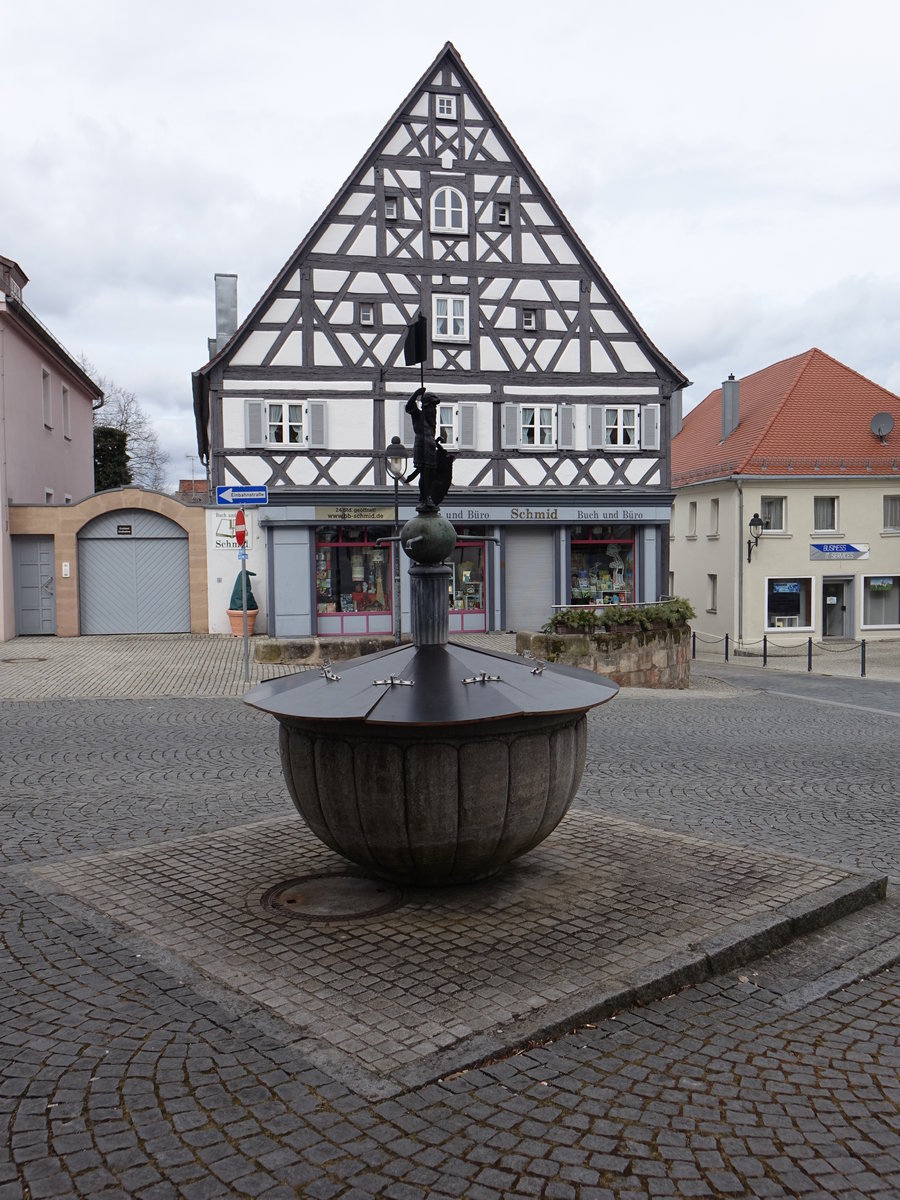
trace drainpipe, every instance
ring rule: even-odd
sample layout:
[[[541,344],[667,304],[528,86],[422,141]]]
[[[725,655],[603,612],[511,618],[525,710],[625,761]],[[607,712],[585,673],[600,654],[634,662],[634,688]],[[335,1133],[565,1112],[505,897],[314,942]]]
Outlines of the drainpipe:
[[[742,644],[743,630],[743,572],[744,568],[743,547],[743,501],[742,480],[738,478],[737,483],[739,506],[739,527],[736,542],[738,571],[737,592],[738,611],[737,616],[737,636],[738,644]]]

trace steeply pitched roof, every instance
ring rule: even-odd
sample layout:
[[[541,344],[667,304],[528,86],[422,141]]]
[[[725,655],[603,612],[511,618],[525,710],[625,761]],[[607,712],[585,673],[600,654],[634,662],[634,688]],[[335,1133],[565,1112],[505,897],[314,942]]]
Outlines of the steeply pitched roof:
[[[688,385],[688,378],[667,359],[649,338],[598,265],[528,161],[465,64],[455,46],[448,41],[403,101],[305,237],[233,335],[196,374],[200,379],[208,377],[213,367],[228,356],[248,333],[286,278],[303,260],[340,207],[356,180],[369,170],[404,124],[420,95],[432,85],[445,67],[456,75],[492,124],[496,137],[505,142],[510,155],[526,176],[530,176],[548,209],[568,235],[585,265],[606,294],[614,301],[626,326],[634,333],[660,375],[669,380],[674,390]],[[422,271],[431,271],[429,260],[422,260]]]
[[[672,479],[674,487],[732,475],[882,474],[900,476],[900,398],[814,347],[804,353],[772,365],[739,380],[739,424],[727,438],[722,439],[722,388],[712,391],[685,419],[682,429],[672,442]],[[882,442],[871,430],[872,419],[879,413],[889,413],[894,419],[894,429]]]

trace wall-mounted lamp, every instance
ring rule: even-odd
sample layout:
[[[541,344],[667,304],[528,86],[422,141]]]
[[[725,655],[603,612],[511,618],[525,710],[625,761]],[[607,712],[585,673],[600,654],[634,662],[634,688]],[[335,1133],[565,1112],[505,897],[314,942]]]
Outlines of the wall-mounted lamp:
[[[753,548],[758,546],[760,535],[765,527],[764,522],[758,513],[754,513],[749,523],[749,529],[752,540],[748,540],[747,547],[748,557],[747,562],[751,562]]]

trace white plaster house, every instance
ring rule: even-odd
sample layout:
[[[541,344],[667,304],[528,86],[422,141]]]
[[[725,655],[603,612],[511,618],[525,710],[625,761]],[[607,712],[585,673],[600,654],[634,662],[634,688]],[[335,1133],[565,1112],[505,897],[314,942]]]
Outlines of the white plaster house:
[[[671,540],[670,591],[690,599],[696,610],[695,631],[758,645],[765,634],[774,644],[795,645],[803,639],[829,640],[900,637],[900,398],[816,348],[739,379],[730,378],[689,413],[672,444],[673,483],[676,493]],[[755,516],[762,522],[758,540],[749,525]]]

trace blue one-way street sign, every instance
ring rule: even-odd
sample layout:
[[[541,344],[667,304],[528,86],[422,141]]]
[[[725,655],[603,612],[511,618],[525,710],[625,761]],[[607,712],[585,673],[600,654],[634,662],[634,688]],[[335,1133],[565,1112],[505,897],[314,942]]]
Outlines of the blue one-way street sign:
[[[268,491],[267,486],[237,485],[226,485],[216,487],[216,504],[223,505],[268,504]]]

